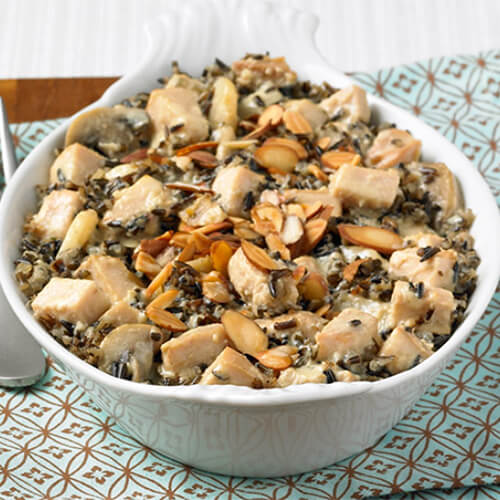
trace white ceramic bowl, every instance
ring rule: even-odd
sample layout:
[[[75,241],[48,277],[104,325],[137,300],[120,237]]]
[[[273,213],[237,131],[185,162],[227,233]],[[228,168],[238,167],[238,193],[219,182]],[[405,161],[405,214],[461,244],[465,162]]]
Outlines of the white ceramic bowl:
[[[500,242],[498,209],[485,182],[465,157],[443,137],[413,116],[371,95],[369,99],[376,118],[396,123],[423,141],[423,157],[430,161],[444,161],[461,181],[466,205],[478,215],[472,229],[481,260],[477,290],[472,297],[465,320],[447,343],[427,360],[411,370],[378,382],[311,384],[258,391],[243,387],[215,386],[164,387],[143,385],[111,377],[73,356],[47,333],[26,308],[13,276],[13,262],[17,256],[24,216],[35,207],[35,184],[45,183],[54,148],[61,146],[69,120],[44,139],[25,160],[7,187],[0,206],[0,280],[9,302],[16,314],[33,336],[86,392],[127,431],[141,442],[177,460],[206,470],[233,475],[276,476],[303,472],[328,465],[369,447],[400,420],[436,378],[469,334],[488,304],[500,276]],[[261,2],[209,1],[189,2],[153,24],[148,28],[149,49],[137,70],[118,81],[92,107],[114,104],[138,92],[158,87],[157,78],[169,74],[171,60],[178,60],[184,70],[196,75],[216,57],[229,62],[248,52],[270,51],[272,55],[284,55],[301,78],[341,87],[351,83],[346,76],[330,67],[317,52],[313,39],[317,21],[314,16]]]

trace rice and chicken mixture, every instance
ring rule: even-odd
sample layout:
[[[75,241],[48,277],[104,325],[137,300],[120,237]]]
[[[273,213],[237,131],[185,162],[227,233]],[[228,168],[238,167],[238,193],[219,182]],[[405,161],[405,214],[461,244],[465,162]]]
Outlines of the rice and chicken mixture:
[[[149,93],[141,93],[113,107],[92,109],[74,119],[67,132],[64,149],[58,152],[49,170],[47,185],[38,187],[39,209],[27,217],[14,274],[37,320],[70,352],[115,377],[151,384],[232,384],[259,388],[284,387],[293,384],[382,379],[414,367],[443,345],[461,322],[475,285],[478,260],[469,231],[474,215],[463,207],[459,188],[447,165],[420,160],[421,141],[393,124],[373,122],[364,90],[354,85],[340,89],[299,80],[284,58],[250,54],[228,66],[218,59],[196,78],[182,72],[174,62],[171,77],[159,79],[160,87]]]

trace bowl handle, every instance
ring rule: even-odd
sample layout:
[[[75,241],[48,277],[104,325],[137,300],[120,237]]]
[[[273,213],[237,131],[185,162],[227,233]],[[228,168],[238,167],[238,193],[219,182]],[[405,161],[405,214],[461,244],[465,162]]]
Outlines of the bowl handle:
[[[124,99],[133,93],[134,82],[139,76],[144,83],[144,88],[152,88],[158,85],[157,78],[170,74],[171,62],[175,60],[179,62],[181,70],[194,75],[199,75],[202,67],[214,61],[216,57],[228,63],[242,57],[247,53],[264,53],[268,50],[272,56],[286,56],[289,65],[299,72],[309,66],[328,66],[331,72],[336,73],[335,79],[336,83],[343,82],[347,85],[352,82],[344,74],[330,65],[319,52],[315,42],[315,35],[319,22],[318,18],[314,14],[287,7],[282,4],[273,4],[268,2],[247,0],[193,0],[180,4],[172,2],[162,15],[148,22],[145,27],[148,48],[138,67],[110,87],[103,97],[110,102]]]

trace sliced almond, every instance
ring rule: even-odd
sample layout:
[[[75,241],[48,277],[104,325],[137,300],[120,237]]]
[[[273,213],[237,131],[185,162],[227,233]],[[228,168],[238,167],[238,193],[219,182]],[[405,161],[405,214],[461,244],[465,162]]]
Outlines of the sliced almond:
[[[301,239],[304,233],[303,225],[301,220],[298,216],[294,215],[288,215],[286,218],[280,235],[281,239],[285,245],[289,245],[295,243]]]
[[[232,298],[227,285],[221,274],[216,272],[212,272],[208,275],[202,279],[202,292],[205,297],[214,302],[221,303],[226,303],[230,302]]]
[[[196,164],[202,167],[207,168],[216,168],[218,165],[217,158],[213,154],[206,151],[198,150],[200,151],[193,151],[187,154]]]
[[[213,269],[221,273],[225,276],[227,276],[227,269],[229,261],[233,254],[233,250],[227,241],[220,240],[212,243],[210,249],[210,254],[212,262]]]
[[[270,123],[261,126],[259,126],[253,130],[248,134],[240,138],[241,140],[245,140],[256,139],[258,138],[267,132],[272,128]]]
[[[273,205],[265,204],[260,204],[255,206],[252,212],[258,218],[262,220],[266,220],[271,222],[273,227],[276,232],[280,232],[283,226],[284,217],[283,214],[279,208]]]
[[[361,264],[370,260],[370,259],[365,258],[363,259],[358,259],[352,262],[346,266],[343,270],[343,276],[346,281],[351,282],[354,278]]]
[[[144,293],[146,298],[151,298],[154,293],[169,279],[172,273],[173,269],[173,261],[169,261],[158,274],[154,278],[146,289]]]
[[[141,148],[125,156],[120,159],[120,163],[124,164],[139,161],[144,159],[148,156],[147,152],[147,148]]]
[[[328,285],[326,281],[323,276],[318,273],[313,272],[308,274],[302,282],[298,286],[299,293],[307,300],[312,301],[322,301],[328,294]]]
[[[257,140],[249,139],[251,140],[239,140],[229,141],[223,142],[223,144],[226,148],[235,150],[244,149],[245,149],[253,145],[257,144]]]
[[[309,254],[313,250],[323,237],[326,232],[328,224],[326,220],[322,219],[312,219],[307,221],[304,227],[304,237],[301,250],[302,250],[302,254]]]
[[[300,282],[304,279],[308,272],[306,267],[302,265],[299,265],[293,270],[292,275],[293,278],[296,284]]]
[[[137,271],[145,274],[149,279],[153,279],[162,269],[154,257],[147,253],[140,251],[137,256],[134,264]]]
[[[155,307],[148,307],[146,310],[146,314],[149,319],[154,323],[159,326],[173,332],[185,332],[188,328],[185,324],[174,315],[168,311]]]
[[[177,256],[177,260],[181,262],[186,262],[192,259],[194,255],[196,252],[196,246],[194,242],[195,241],[190,241],[183,249],[179,255]]]
[[[239,225],[234,227],[234,234],[238,237],[242,239],[249,240],[254,240],[260,237],[261,236],[260,234],[249,227],[245,225]]]
[[[297,348],[293,346],[283,345],[258,353],[255,357],[258,359],[259,363],[271,369],[280,371],[290,367],[293,363],[293,355],[297,353]]]
[[[335,170],[339,168],[344,164],[358,165],[361,159],[359,155],[355,153],[343,151],[328,151],[321,155],[321,161],[324,167]]]
[[[298,141],[291,139],[279,137],[270,137],[264,142],[263,146],[270,145],[279,145],[288,147],[294,150],[300,160],[306,159],[309,156],[305,148]]]
[[[322,171],[320,167],[314,164],[309,164],[307,168],[308,168],[308,172],[315,176],[317,179],[323,182],[328,182],[329,178],[327,174],[326,173]]]
[[[216,223],[209,224],[196,229],[196,230],[192,233],[197,232],[201,233],[205,235],[218,231],[231,228],[232,226],[231,222],[227,221],[224,222]]]
[[[209,149],[217,147],[219,143],[215,141],[205,141],[200,143],[191,144],[180,149],[176,152],[176,156],[184,156],[194,151]]]
[[[193,231],[197,227],[189,225],[183,221],[180,221],[178,226],[178,230],[179,232],[188,233]]]
[[[207,273],[213,270],[212,258],[208,255],[204,255],[206,256],[195,258],[197,259],[190,260],[186,262],[192,268],[199,272]]]
[[[195,185],[183,183],[166,183],[165,186],[170,189],[176,189],[188,192],[214,194],[214,191],[207,187],[200,185]]]
[[[265,237],[266,243],[268,247],[271,252],[278,252],[283,260],[290,260],[291,256],[289,249],[285,245],[279,236],[275,233],[270,233]]]
[[[321,201],[317,201],[310,204],[304,204],[303,206],[304,212],[306,219],[309,219],[318,215],[323,208],[323,204]]]
[[[145,252],[154,257],[158,255],[168,246],[171,239],[174,233],[172,230],[170,230],[155,238],[151,239],[141,240],[140,244],[136,250],[137,254],[140,252]]]
[[[320,138],[316,141],[316,144],[321,150],[326,151],[330,145],[331,145],[332,141],[330,137],[325,136]]]
[[[314,311],[318,316],[325,317],[330,311],[332,306],[329,304],[324,304],[324,305],[315,311]]]
[[[401,249],[403,245],[403,241],[401,237],[395,233],[389,230],[372,226],[360,226],[349,224],[339,224],[337,228],[341,237],[351,243],[361,246],[374,249],[383,254],[390,254],[395,251]]]
[[[284,267],[269,256],[266,251],[252,243],[246,240],[242,240],[241,245],[242,250],[248,260],[254,265],[260,269],[264,271],[269,271],[281,269]]]
[[[276,127],[281,123],[283,116],[284,111],[282,107],[278,104],[274,104],[269,106],[263,111],[259,117],[258,121],[258,125],[261,126],[269,125],[272,127]]]
[[[175,301],[180,291],[176,289],[169,289],[159,295],[148,305],[146,309],[151,308],[165,309],[171,306]]]
[[[193,231],[192,235],[194,243],[196,247],[196,252],[199,254],[205,255],[209,254],[211,245],[212,245],[212,241],[204,234],[199,232]]]
[[[227,334],[234,345],[240,352],[250,354],[254,356],[263,351],[267,350],[268,344],[268,337],[257,324],[256,322],[240,313],[232,310],[226,310],[220,319],[225,329]]]
[[[296,134],[312,134],[312,129],[310,124],[303,115],[295,111],[287,110],[283,115],[283,121],[285,126],[291,133]]]
[[[300,204],[296,203],[290,203],[285,205],[284,206],[284,210],[285,208],[287,214],[290,215],[295,215],[301,219],[302,220],[306,220],[306,216],[304,208],[304,206]]]
[[[184,248],[190,243],[194,240],[192,234],[190,234],[183,232],[176,232],[171,238],[169,242],[171,246],[175,246],[180,248]]]
[[[267,169],[275,169],[285,173],[289,173],[293,171],[299,159],[295,150],[286,146],[278,145],[268,145],[262,146],[255,151],[254,154],[255,159],[260,166]]]
[[[332,216],[334,211],[334,207],[330,205],[323,207],[317,215],[317,218],[323,219],[327,222],[331,216]]]

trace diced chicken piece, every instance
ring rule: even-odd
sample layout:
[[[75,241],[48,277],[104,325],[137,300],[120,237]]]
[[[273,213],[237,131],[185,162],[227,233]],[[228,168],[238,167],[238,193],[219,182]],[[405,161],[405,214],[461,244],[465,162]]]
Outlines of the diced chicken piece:
[[[316,341],[318,345],[317,359],[320,360],[342,361],[346,355],[360,355],[363,359],[368,354],[372,354],[381,342],[377,329],[377,319],[370,314],[361,311],[353,308],[347,308],[325,326],[321,332],[316,335]]]
[[[392,278],[397,279],[406,279],[415,283],[422,282],[427,286],[431,287],[444,288],[452,291],[454,286],[453,279],[454,272],[453,268],[457,260],[457,253],[453,250],[440,250],[429,258],[425,258],[425,254],[421,255],[423,249],[415,248],[409,248],[407,249],[395,251],[391,256],[389,263],[389,272]]]
[[[317,104],[308,99],[294,99],[286,102],[284,107],[288,110],[297,112],[303,116],[310,124],[312,129],[315,130],[323,125],[328,118],[326,111]]]
[[[360,379],[361,378],[357,375],[348,370],[337,368],[334,370],[334,374],[337,381],[342,382],[352,382],[359,381]]]
[[[280,87],[292,84],[297,80],[297,74],[290,69],[284,57],[272,58],[265,56],[263,58],[257,59],[250,57],[236,61],[232,63],[232,68],[236,75],[237,84],[247,87],[255,88],[265,82],[271,82],[276,86]]]
[[[284,201],[297,203],[311,205],[320,200],[324,207],[329,206],[333,208],[331,216],[336,217],[340,217],[342,214],[342,206],[340,198],[339,198],[334,195],[325,187],[320,189],[313,190],[309,189],[288,189],[283,191],[282,194]]]
[[[386,170],[378,170],[370,168],[358,167],[348,164],[342,165],[334,176],[330,188],[333,195],[342,200],[342,206],[377,209],[391,207],[396,197],[400,180],[398,173],[394,169]]]
[[[423,176],[423,188],[430,193],[430,200],[442,208],[437,217],[444,220],[451,216],[461,205],[461,199],[460,192],[455,177],[445,164],[441,163],[423,163],[419,170],[428,173]]]
[[[102,220],[104,224],[113,221],[127,222],[140,215],[148,214],[155,209],[168,209],[171,202],[171,195],[169,190],[163,186],[161,182],[148,175],[145,175],[132,185],[132,186],[113,192],[114,203],[112,209],[107,211]]]
[[[285,387],[296,384],[317,383],[326,383],[326,377],[324,373],[324,367],[323,363],[318,363],[316,364],[307,364],[298,368],[290,367],[281,372],[277,381],[277,385],[280,387]]]
[[[255,193],[258,189],[259,185],[264,182],[264,177],[243,166],[236,166],[222,169],[217,175],[213,183],[212,188],[219,196],[218,201],[227,214],[233,216],[240,216],[244,215],[244,201],[249,192]]]
[[[228,268],[229,277],[234,287],[244,301],[250,304],[255,314],[264,311],[275,314],[277,314],[295,306],[299,296],[295,282],[291,276],[284,276],[276,281],[276,297],[272,297],[269,287],[269,274],[262,271],[252,264],[247,258],[240,247],[233,255],[229,261]]]
[[[178,213],[180,219],[187,224],[191,226],[204,226],[208,224],[223,222],[227,217],[226,213],[222,209],[219,204],[212,200],[211,196],[209,194],[200,196],[191,204]]]
[[[85,260],[76,271],[77,276],[87,272],[100,290],[108,299],[111,304],[127,298],[130,292],[136,288],[141,288],[142,286],[139,280],[130,272],[119,258],[107,256],[93,255]]]
[[[231,126],[235,130],[238,122],[238,92],[233,82],[225,77],[218,77],[213,86],[213,96],[209,116],[210,125],[213,129],[225,125]]]
[[[258,319],[255,321],[267,334],[272,336],[291,335],[296,332],[302,334],[304,338],[310,339],[320,332],[328,321],[314,313],[307,311],[299,311],[281,315],[272,318]]]
[[[83,201],[80,195],[77,191],[67,190],[54,190],[44,198],[42,205],[38,213],[36,213],[30,223],[30,229],[38,236],[42,239],[56,238],[57,239],[63,239],[69,227],[77,212],[83,208]]]
[[[228,344],[228,338],[222,324],[211,324],[192,329],[165,343],[161,346],[163,369],[164,374],[168,376],[178,376],[182,377],[192,375],[193,369],[202,365],[209,366]]]
[[[396,281],[391,300],[392,312],[391,310],[392,326],[395,327],[401,324],[412,327],[422,325],[419,328],[438,334],[449,334],[451,331],[451,315],[455,307],[455,303],[453,295],[450,291],[440,288],[423,287],[423,289],[404,281]]]
[[[314,273],[323,274],[323,270],[315,257],[304,255],[299,257],[295,258],[293,262],[299,266],[304,266],[309,273]]]
[[[198,96],[196,92],[185,88],[175,87],[161,89],[156,89],[151,92],[146,109],[151,119],[153,126],[153,135],[151,143],[151,147],[158,147],[162,141],[168,137],[174,137],[177,145],[189,144],[199,142],[205,140],[208,136],[209,130],[208,121],[204,116],[198,103]]]
[[[367,101],[366,92],[361,88],[356,85],[351,85],[336,92],[329,97],[321,101],[320,105],[327,113],[330,119],[340,111],[343,111],[347,116],[351,122],[362,121],[368,123],[370,119],[370,108]]]
[[[399,373],[412,367],[417,360],[422,360],[427,358],[432,354],[432,350],[427,347],[422,341],[413,334],[405,330],[404,326],[397,326],[392,332],[383,345],[378,354],[380,356],[394,356],[394,359],[389,363],[386,366],[390,373],[395,374]]]
[[[76,279],[53,277],[37,296],[32,303],[32,308],[36,317],[39,319],[52,318],[60,321],[62,320],[74,323],[80,321],[86,324],[92,324],[109,307],[110,303],[104,294],[102,294],[93,281]]]
[[[260,371],[243,355],[230,347],[226,347],[218,356],[215,360],[205,371],[199,383],[203,385],[226,385],[226,384],[259,388],[263,387],[264,383],[264,378]]]
[[[394,128],[390,128],[379,132],[372,145],[368,151],[367,156],[372,165],[378,168],[387,168],[392,167],[400,163],[406,164],[418,159],[420,155],[421,145],[421,141],[414,138],[406,131]]]
[[[54,183],[61,182],[60,175],[66,180],[78,186],[83,186],[92,175],[101,167],[105,166],[105,158],[94,151],[78,143],[74,143],[66,147],[53,163],[50,169],[50,183]]]
[[[200,94],[207,89],[206,88],[201,81],[190,77],[182,73],[178,73],[173,75],[169,78],[165,88],[181,88],[190,90]]]
[[[125,300],[122,300],[112,305],[99,319],[100,323],[109,325],[115,327],[125,324],[136,324],[145,322],[145,314],[133,307]]]
[[[444,240],[442,237],[434,233],[428,232],[419,232],[405,237],[405,245],[410,246],[415,246],[423,248],[428,247],[440,247]]]

